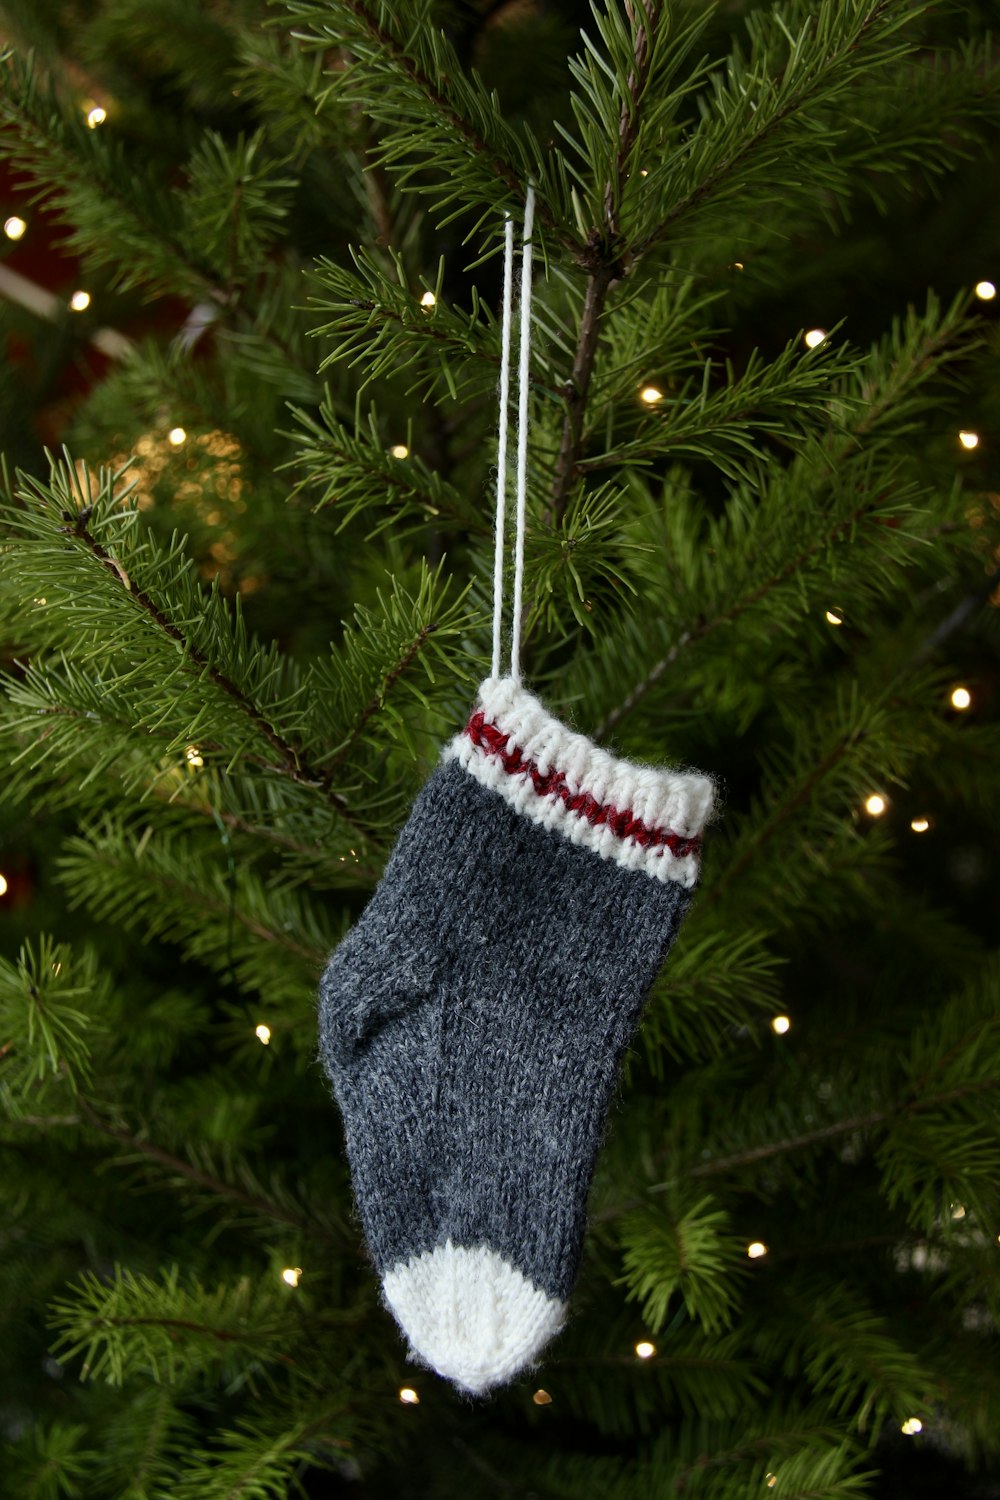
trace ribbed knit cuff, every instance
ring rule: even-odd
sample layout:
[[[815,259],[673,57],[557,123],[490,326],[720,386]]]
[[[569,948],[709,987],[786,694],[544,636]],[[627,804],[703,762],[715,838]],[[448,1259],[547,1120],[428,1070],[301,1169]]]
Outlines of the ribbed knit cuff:
[[[455,759],[481,784],[499,793],[518,813],[625,868],[637,870],[661,881],[674,880],[689,888],[697,882],[702,831],[712,807],[714,788],[710,778],[697,773],[643,766],[614,756],[554,718],[533,695],[509,678],[488,678],[480,685],[478,706],[464,730],[444,749],[443,759]]]

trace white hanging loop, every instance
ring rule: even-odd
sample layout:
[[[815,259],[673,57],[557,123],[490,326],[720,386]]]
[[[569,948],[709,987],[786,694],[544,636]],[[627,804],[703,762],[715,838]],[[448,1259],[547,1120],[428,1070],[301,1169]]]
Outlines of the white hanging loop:
[[[511,649],[511,676],[516,683],[521,683],[520,650],[527,480],[527,455],[530,339],[531,335],[532,237],[535,197],[534,187],[529,183],[526,201],[522,245],[522,270],[520,320],[519,408],[518,412],[515,568]]]
[[[516,521],[510,674],[515,683],[521,682],[520,657],[527,486],[527,443],[531,322],[532,261],[532,234],[535,200],[535,186],[529,181],[522,234],[522,259],[519,328],[520,345],[518,387]],[[513,223],[507,214],[505,225],[505,242],[497,472],[492,676],[500,676],[503,591],[503,568],[511,332],[513,293]]]
[[[513,252],[514,231],[512,219],[507,213],[505,225],[505,244],[503,288],[502,335],[497,466],[497,484],[495,526],[494,593],[492,676],[496,678],[500,674],[505,516],[505,496],[507,453],[507,435],[510,365],[510,347],[512,312]]]

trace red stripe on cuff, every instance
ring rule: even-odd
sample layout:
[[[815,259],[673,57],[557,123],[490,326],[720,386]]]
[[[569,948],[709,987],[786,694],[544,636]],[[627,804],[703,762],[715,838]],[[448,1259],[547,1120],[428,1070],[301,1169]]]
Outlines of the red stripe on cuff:
[[[651,828],[629,810],[619,810],[612,805],[599,803],[589,792],[572,793],[567,786],[565,772],[557,770],[542,774],[537,764],[516,747],[508,748],[508,736],[495,725],[487,721],[481,709],[473,715],[464,732],[476,746],[497,757],[509,775],[524,774],[530,777],[538,796],[557,795],[569,811],[581,815],[594,826],[607,825],[618,838],[631,838],[643,848],[667,847],[676,858],[699,852],[701,836],[686,838],[664,829]]]

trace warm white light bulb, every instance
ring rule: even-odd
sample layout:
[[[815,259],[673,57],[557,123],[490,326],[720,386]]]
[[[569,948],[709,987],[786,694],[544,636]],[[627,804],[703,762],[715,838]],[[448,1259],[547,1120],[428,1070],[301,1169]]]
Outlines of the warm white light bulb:
[[[177,426],[170,429],[167,435],[169,443],[174,446],[179,446],[183,445],[187,437],[186,431],[183,427]]]
[[[872,794],[866,800],[864,806],[866,811],[870,816],[875,817],[881,816],[885,813],[887,805],[886,799],[882,796],[878,794]]]
[[[790,1030],[791,1024],[790,1018],[787,1015],[781,1014],[772,1018],[770,1025],[772,1031],[779,1035],[784,1035]]]
[[[433,307],[436,303],[436,297],[434,293],[428,290],[422,296],[420,300],[421,306],[428,308]]]
[[[255,1028],[255,1034],[259,1041],[264,1045],[268,1045],[271,1038],[271,1030],[266,1024],[262,1023]]]
[[[815,327],[804,334],[804,341],[810,349],[815,348],[825,340],[828,336],[826,331]]]
[[[188,762],[193,768],[201,768],[204,764],[204,760],[197,746],[193,745],[187,747],[185,754]]]
[[[843,622],[843,617],[838,612],[831,610],[825,610],[825,618],[828,623],[833,626],[840,626]]]
[[[656,1352],[655,1345],[648,1341],[640,1341],[635,1346],[635,1353],[637,1357],[644,1360],[653,1356]]]
[[[905,1435],[915,1435],[921,1432],[923,1425],[921,1419],[912,1416],[901,1425],[901,1432]]]
[[[777,1476],[772,1473],[767,1473],[765,1477],[765,1482],[768,1488],[773,1488],[777,1482]]]
[[[6,219],[3,226],[5,235],[13,241],[20,240],[26,231],[27,227],[26,221],[19,216],[15,215]]]
[[[398,459],[405,459],[409,454],[409,450],[407,446],[403,444],[397,444],[392,447],[390,451],[392,456]]]
[[[402,1404],[419,1404],[420,1399],[418,1393],[412,1388],[408,1387],[400,1388],[399,1395],[399,1399]]]
[[[958,437],[960,444],[967,450],[974,450],[978,445],[980,440],[977,432],[964,430],[959,432]]]
[[[950,1213],[952,1220],[962,1220],[966,1215],[966,1208],[961,1202],[955,1202],[950,1207]]]
[[[929,820],[925,817],[919,817],[911,820],[910,826],[912,831],[916,833],[922,833],[928,830],[930,825]]]
[[[543,1406],[551,1404],[553,1399],[549,1393],[545,1390],[540,1388],[533,1393],[532,1399],[535,1405]]]
[[[750,1259],[757,1259],[763,1257],[768,1253],[768,1248],[763,1242],[757,1241],[753,1241],[747,1247],[747,1254]]]
[[[972,699],[970,691],[965,686],[957,686],[952,691],[950,697],[951,704],[955,709],[964,711],[970,707]]]
[[[107,112],[102,106],[95,106],[88,109],[86,116],[86,121],[89,128],[95,129],[105,122],[107,118]]]
[[[84,290],[77,290],[71,295],[70,304],[71,309],[78,312],[85,310],[89,307],[91,300],[90,294]]]
[[[8,891],[8,882],[6,877],[0,872],[0,898]]]
[[[982,300],[992,300],[996,295],[996,287],[990,280],[982,280],[977,283],[974,289],[976,296]]]
[[[298,1267],[285,1267],[281,1273],[281,1277],[284,1282],[291,1287],[297,1287],[302,1273],[302,1269]]]
[[[647,404],[651,405],[657,403],[663,399],[663,393],[659,389],[652,385],[646,385],[640,392],[640,399]]]

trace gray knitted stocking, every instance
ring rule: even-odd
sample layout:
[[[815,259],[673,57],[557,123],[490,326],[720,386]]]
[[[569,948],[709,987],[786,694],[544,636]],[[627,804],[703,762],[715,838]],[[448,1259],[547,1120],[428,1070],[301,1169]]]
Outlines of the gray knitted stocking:
[[[478,708],[421,791],[369,906],[329,963],[320,988],[321,1057],[340,1105],[359,1212],[387,1303],[409,1339],[412,1355],[464,1389],[478,1394],[514,1378],[561,1328],[580,1260],[589,1187],[620,1058],[691,897],[713,785],[707,777],[620,761],[564,726],[509,677],[484,682]]]

